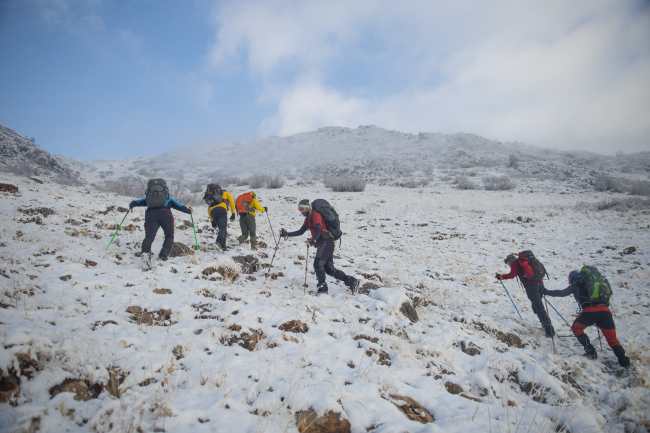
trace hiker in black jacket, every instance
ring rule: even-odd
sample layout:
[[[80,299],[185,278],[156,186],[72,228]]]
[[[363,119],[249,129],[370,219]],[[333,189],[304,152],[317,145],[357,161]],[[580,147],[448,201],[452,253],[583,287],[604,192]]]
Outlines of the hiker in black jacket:
[[[306,241],[308,245],[315,246],[317,250],[313,265],[316,273],[318,283],[317,288],[317,295],[328,294],[328,287],[326,281],[326,274],[344,282],[349,288],[354,295],[357,291],[360,281],[352,276],[348,276],[342,271],[335,268],[333,261],[333,256],[335,245],[334,241],[328,231],[324,220],[320,214],[312,210],[309,200],[305,199],[300,201],[299,205],[299,210],[305,218],[303,225],[299,230],[292,232],[288,232],[284,229],[280,230],[280,237],[289,237],[300,236],[310,229],[312,237]]]
[[[166,261],[173,244],[174,236],[174,221],[171,208],[189,214],[193,212],[193,209],[182,205],[173,199],[167,198],[164,206],[156,208],[147,208],[145,215],[145,238],[142,243],[141,251],[142,265],[144,271],[151,270],[151,245],[154,240],[159,227],[163,229],[165,239],[159,254],[159,260]],[[147,206],[146,198],[135,200],[130,203],[129,208],[140,207]]]
[[[626,367],[630,365],[630,361],[616,336],[616,331],[611,311],[610,310],[608,304],[598,303],[591,302],[587,295],[587,292],[579,271],[573,269],[568,276],[569,286],[562,290],[548,290],[544,289],[544,295],[552,297],[562,297],[573,295],[580,307],[581,311],[571,327],[574,334],[585,350],[585,356],[591,359],[597,359],[597,353],[595,348],[591,343],[589,338],[584,331],[586,328],[595,324],[602,332],[617,358],[619,365]]]

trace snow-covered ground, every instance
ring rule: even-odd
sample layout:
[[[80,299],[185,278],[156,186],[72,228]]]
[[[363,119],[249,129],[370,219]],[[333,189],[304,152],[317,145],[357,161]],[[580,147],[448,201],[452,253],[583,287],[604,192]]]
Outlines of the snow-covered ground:
[[[319,414],[331,411],[349,421],[352,432],[408,432],[525,431],[618,432],[645,431],[650,426],[648,286],[650,279],[650,211],[595,211],[586,205],[613,196],[573,188],[547,193],[541,184],[505,192],[456,190],[441,184],[421,189],[368,185],[364,193],[333,193],[318,184],[257,191],[262,206],[268,206],[273,229],[297,230],[303,221],[296,204],[302,198],[329,200],[340,212],[344,236],[335,253],[335,266],[362,279],[365,293],[354,295],[328,277],[330,295],[316,298],[311,248],[307,292],[304,296],[306,236],[281,241],[269,278],[265,283],[266,268],[245,275],[232,257],[252,254],[247,244],[216,255],[205,206],[194,211],[201,253],[154,263],[154,272],[142,273],[137,255],[143,236],[143,208],[129,214],[113,245],[105,249],[130,199],[80,188],[66,187],[3,174],[0,181],[19,186],[18,194],[0,193],[0,309],[2,392],[19,376],[20,388],[8,403],[0,403],[0,431],[159,431],[298,432],[296,413],[312,408]],[[522,315],[521,322],[501,285],[493,279],[495,272],[506,272],[504,256],[531,248],[552,276],[546,288],[564,289],[568,272],[585,264],[596,265],[614,286],[613,310],[619,338],[634,364],[629,371],[620,368],[605,342],[601,352],[595,328],[587,331],[599,351],[598,360],[588,360],[559,315],[550,311],[558,336],[553,353],[551,341],[544,337],[523,290],[512,280],[505,283]],[[266,214],[257,215],[258,237],[269,245],[255,253],[265,265],[271,263],[274,242]],[[424,423],[410,419],[397,408],[406,402],[407,396],[429,412],[435,421]],[[176,242],[194,246],[194,235],[186,214],[176,213]],[[573,298],[553,298],[552,303],[570,324],[577,308]],[[404,300],[413,303],[420,320],[414,324],[399,311]],[[239,233],[238,223],[230,223],[230,245]],[[61,383],[75,385],[77,393],[59,392]],[[159,231],[152,251],[158,252],[164,235]]]

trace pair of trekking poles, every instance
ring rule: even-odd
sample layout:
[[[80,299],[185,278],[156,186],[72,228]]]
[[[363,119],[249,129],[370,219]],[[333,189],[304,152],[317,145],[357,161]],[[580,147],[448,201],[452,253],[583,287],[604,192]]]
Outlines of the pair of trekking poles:
[[[111,239],[105,250],[109,250],[108,249],[112,243],[124,222],[127,216],[132,209],[128,209],[123,218]],[[200,258],[198,242],[195,226],[193,219],[193,213],[190,213],[192,225],[193,230],[195,239],[195,243],[197,254],[199,260],[200,262]]]

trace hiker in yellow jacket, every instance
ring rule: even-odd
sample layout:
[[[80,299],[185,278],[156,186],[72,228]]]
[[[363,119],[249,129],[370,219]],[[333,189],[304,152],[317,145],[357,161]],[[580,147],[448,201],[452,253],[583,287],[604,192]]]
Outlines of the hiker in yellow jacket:
[[[269,208],[265,207],[261,207],[257,199],[254,190],[239,196],[236,201],[237,211],[240,218],[240,226],[242,233],[242,235],[238,237],[239,244],[244,243],[250,233],[250,241],[251,249],[256,250],[257,248],[256,225],[256,217],[255,210],[262,212],[266,212]]]
[[[222,251],[226,251],[227,227],[228,221],[227,216],[228,207],[232,213],[230,220],[231,222],[235,220],[235,205],[233,197],[230,193],[222,189],[218,185],[210,184],[204,196],[204,200],[208,205],[208,213],[213,228],[218,227],[219,232],[217,236],[216,243]]]

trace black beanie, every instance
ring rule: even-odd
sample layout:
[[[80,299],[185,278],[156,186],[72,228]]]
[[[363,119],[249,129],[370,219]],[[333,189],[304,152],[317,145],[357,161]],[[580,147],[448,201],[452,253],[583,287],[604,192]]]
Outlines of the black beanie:
[[[311,208],[311,207],[310,203],[308,199],[304,199],[300,201],[298,205],[299,208],[303,207],[306,208]]]

